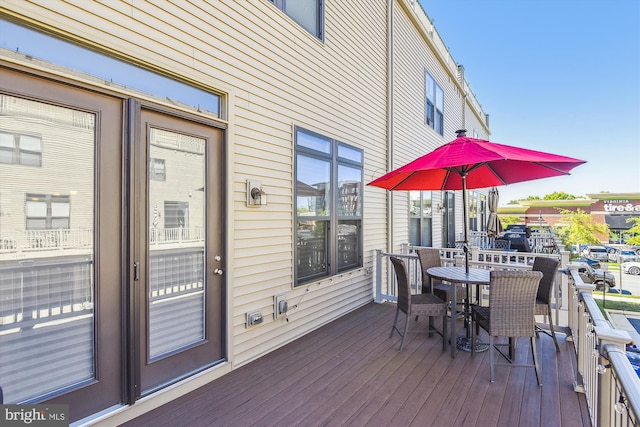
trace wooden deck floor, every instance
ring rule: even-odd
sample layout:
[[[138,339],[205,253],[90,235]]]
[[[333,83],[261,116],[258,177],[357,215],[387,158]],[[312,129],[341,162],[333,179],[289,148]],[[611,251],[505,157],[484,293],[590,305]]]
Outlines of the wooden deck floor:
[[[489,383],[489,352],[479,353],[473,359],[467,352],[458,352],[457,358],[451,358],[449,352],[443,352],[441,338],[436,335],[430,338],[425,334],[410,334],[402,352],[398,352],[399,336],[388,338],[396,305],[371,303],[189,394],[129,422],[129,426],[391,426],[590,426],[585,397],[573,391],[575,353],[561,334],[561,352],[556,354],[552,339],[543,334],[538,341],[538,352],[541,363],[543,386],[537,386],[534,369],[496,367],[496,382]],[[518,356],[531,355],[527,339],[518,342]]]

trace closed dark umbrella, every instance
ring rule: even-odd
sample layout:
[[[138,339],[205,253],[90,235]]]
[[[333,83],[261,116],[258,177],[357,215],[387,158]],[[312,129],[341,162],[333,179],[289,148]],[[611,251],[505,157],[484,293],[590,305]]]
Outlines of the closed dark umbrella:
[[[501,233],[502,229],[502,225],[498,217],[497,212],[499,201],[499,193],[496,187],[493,187],[489,192],[488,197],[488,201],[489,215],[487,223],[487,234],[489,238],[494,238]]]
[[[585,161],[568,157],[466,137],[464,130],[460,130],[456,139],[411,162],[376,179],[368,184],[390,190],[463,190],[463,209],[465,254],[468,250],[468,230],[466,189],[484,188],[550,177],[566,175],[574,168],[586,162]],[[468,272],[468,256],[465,264]]]

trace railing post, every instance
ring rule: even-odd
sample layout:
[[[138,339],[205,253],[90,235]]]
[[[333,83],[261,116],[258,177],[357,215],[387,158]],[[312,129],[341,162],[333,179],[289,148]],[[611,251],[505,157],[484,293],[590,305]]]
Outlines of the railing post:
[[[612,371],[605,348],[612,346],[624,352],[627,344],[632,341],[630,335],[625,331],[613,329],[609,327],[595,327],[594,329],[599,341],[598,346],[600,357],[600,365],[598,371],[600,377],[598,383],[596,411],[597,415],[597,421],[599,426],[606,426],[615,425],[614,420],[615,411],[614,406],[617,402],[617,396],[614,392]]]
[[[478,262],[479,258],[479,247],[475,246],[471,246],[471,262],[473,263]]]
[[[376,289],[375,296],[375,303],[382,303],[382,296],[381,298],[382,290],[382,283],[381,279],[382,267],[381,268],[382,260],[382,251],[379,249],[375,249],[374,263],[375,279],[374,277]]]

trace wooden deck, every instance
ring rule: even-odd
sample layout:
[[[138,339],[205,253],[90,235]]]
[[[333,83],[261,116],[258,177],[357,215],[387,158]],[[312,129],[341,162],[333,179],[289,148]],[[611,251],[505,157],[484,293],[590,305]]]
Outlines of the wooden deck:
[[[561,352],[556,354],[552,339],[542,333],[538,341],[538,353],[541,363],[543,387],[537,386],[534,369],[496,367],[496,382],[490,384],[488,352],[480,353],[474,358],[467,352],[458,352],[457,358],[451,358],[449,352],[443,352],[441,339],[438,335],[410,334],[402,352],[398,352],[400,337],[388,338],[396,305],[371,303],[195,391],[129,422],[126,426],[385,426],[590,426],[585,397],[573,391],[575,354],[563,335],[559,335]],[[531,355],[527,339],[520,341],[517,347],[518,356]]]

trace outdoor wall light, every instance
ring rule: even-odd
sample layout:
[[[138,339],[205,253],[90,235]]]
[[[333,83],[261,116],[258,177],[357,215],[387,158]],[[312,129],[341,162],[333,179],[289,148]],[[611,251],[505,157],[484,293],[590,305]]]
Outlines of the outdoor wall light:
[[[247,188],[247,206],[258,206],[267,205],[267,194],[263,191],[261,182],[254,180],[246,180]]]

